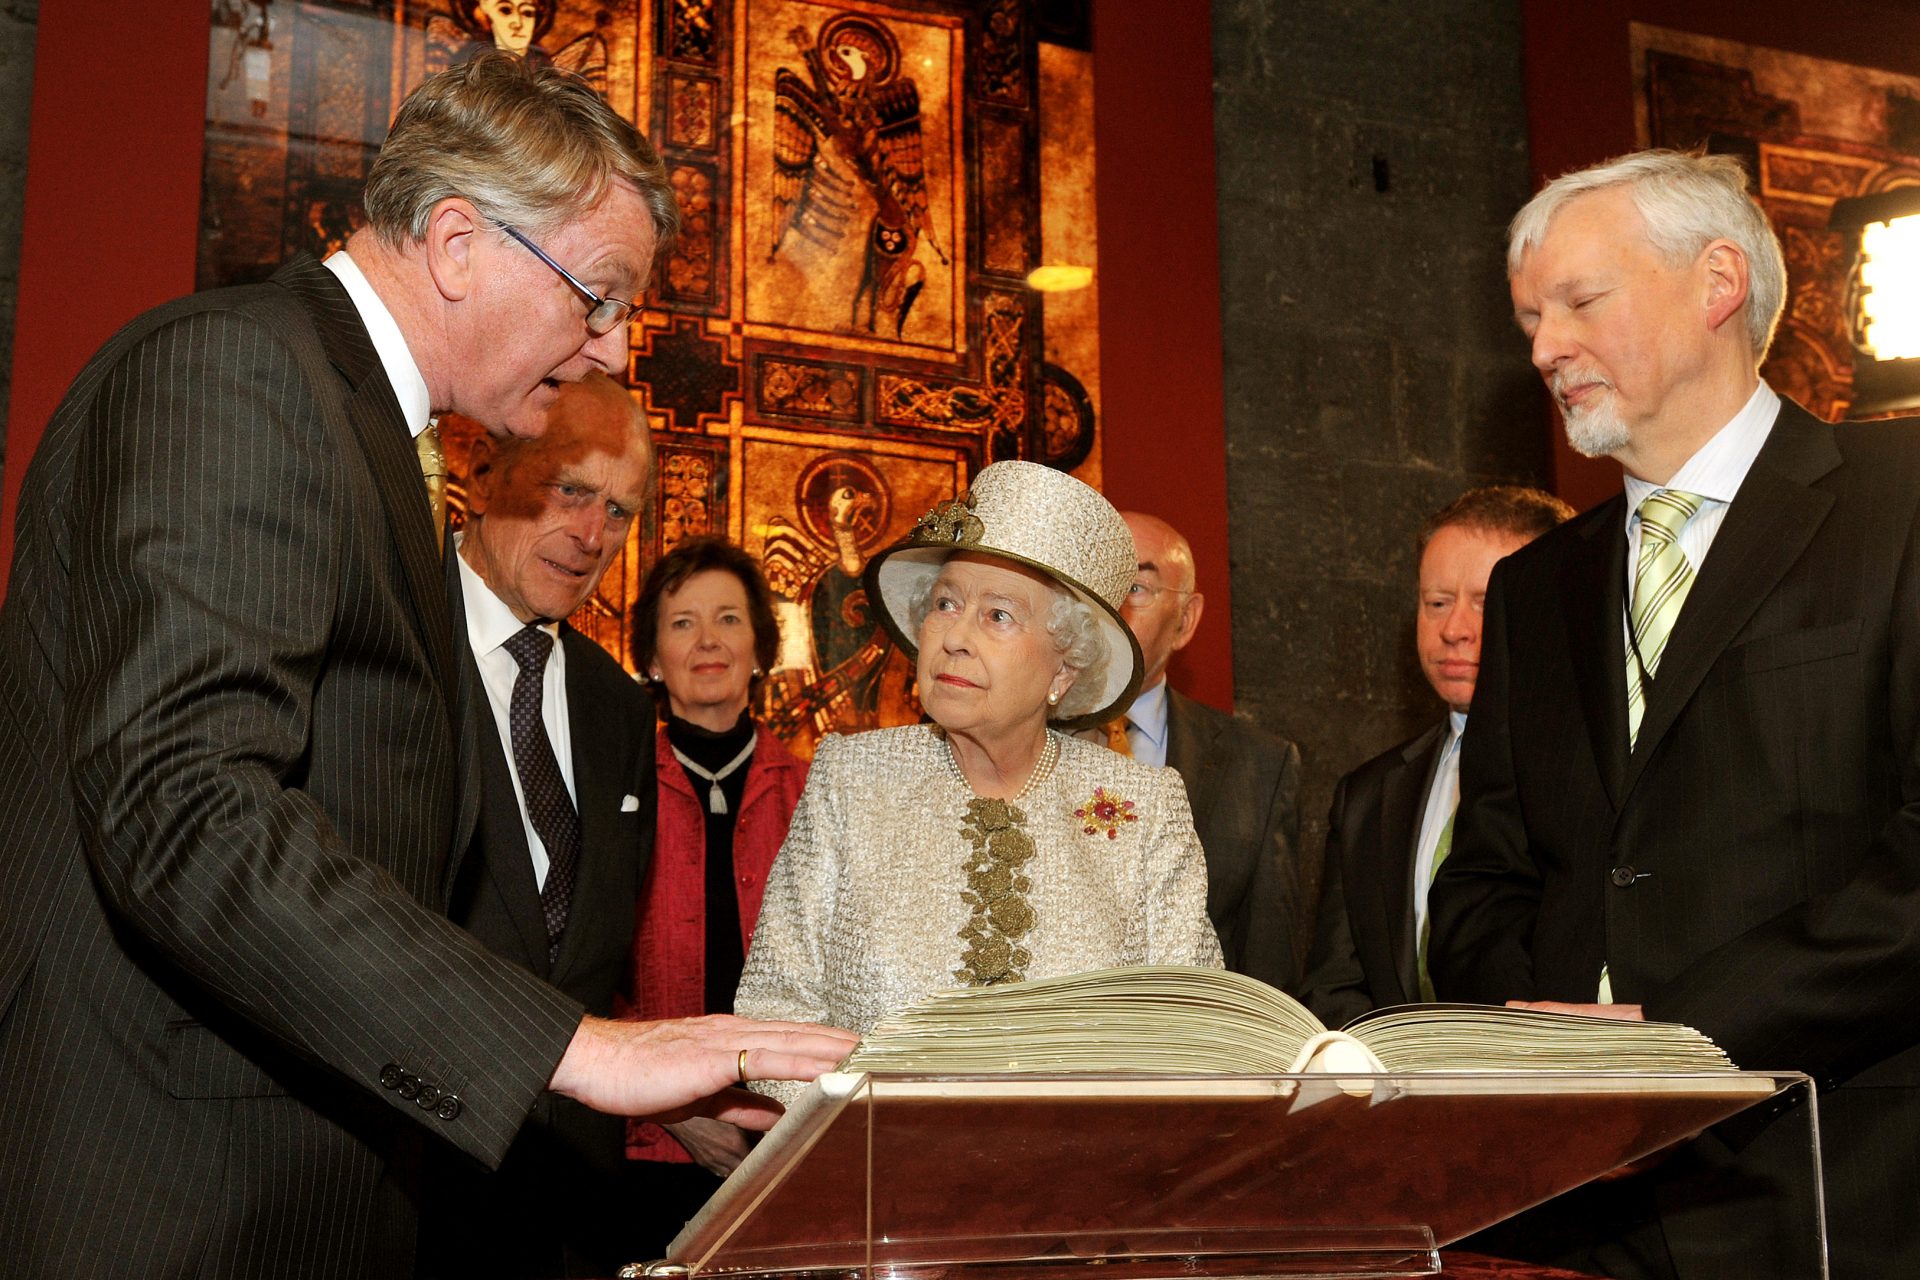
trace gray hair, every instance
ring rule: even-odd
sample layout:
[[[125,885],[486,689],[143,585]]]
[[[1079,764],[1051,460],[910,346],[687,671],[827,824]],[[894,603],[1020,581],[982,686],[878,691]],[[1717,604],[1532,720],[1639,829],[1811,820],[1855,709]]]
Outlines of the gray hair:
[[[1053,598],[1043,625],[1064,665],[1078,672],[1074,685],[1048,713],[1049,720],[1072,720],[1098,710],[1111,654],[1095,610],[1062,586],[1048,578],[1045,584]],[[929,575],[909,601],[907,611],[912,634],[917,638],[930,611],[937,575]]]
[[[1526,254],[1542,242],[1554,217],[1568,204],[1581,196],[1626,185],[1645,225],[1648,242],[1672,265],[1690,264],[1713,239],[1727,239],[1739,248],[1748,262],[1749,282],[1743,318],[1756,364],[1765,356],[1784,306],[1786,270],[1779,241],[1766,216],[1748,192],[1747,170],[1737,158],[1724,155],[1697,155],[1669,150],[1648,150],[1626,155],[1555,179],[1532,198],[1513,219],[1508,228],[1508,274],[1517,275]]]
[[[405,99],[370,172],[362,198],[371,226],[395,247],[424,239],[433,206],[450,197],[466,197],[486,217],[534,234],[552,230],[595,205],[616,182],[625,182],[642,198],[654,220],[656,262],[667,257],[681,221],[663,162],[649,141],[578,76],[506,53],[489,53],[428,78]]]

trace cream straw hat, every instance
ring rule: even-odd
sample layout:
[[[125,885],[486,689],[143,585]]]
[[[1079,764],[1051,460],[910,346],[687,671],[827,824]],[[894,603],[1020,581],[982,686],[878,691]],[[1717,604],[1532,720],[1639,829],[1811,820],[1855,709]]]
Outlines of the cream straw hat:
[[[1103,671],[1087,670],[1062,705],[1085,705],[1082,682],[1094,676],[1101,679],[1090,710],[1057,721],[1065,729],[1100,724],[1131,705],[1144,667],[1138,643],[1117,612],[1137,572],[1137,553],[1129,530],[1115,508],[1098,491],[1054,468],[1024,461],[1002,461],[978,472],[967,495],[941,503],[921,518],[907,538],[872,557],[863,575],[869,600],[881,601],[880,620],[909,657],[918,657],[910,609],[923,598],[946,558],[959,551],[995,556],[1043,572],[1092,609],[1108,656]]]

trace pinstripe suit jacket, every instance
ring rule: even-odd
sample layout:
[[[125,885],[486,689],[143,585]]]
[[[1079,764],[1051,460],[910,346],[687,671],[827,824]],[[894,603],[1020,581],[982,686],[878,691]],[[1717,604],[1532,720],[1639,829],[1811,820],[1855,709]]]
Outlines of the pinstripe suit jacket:
[[[1623,607],[1626,579],[1623,497],[1561,526],[1495,566],[1489,590],[1479,676],[1462,754],[1462,795],[1451,853],[1431,893],[1430,969],[1442,999],[1592,1001],[1604,959],[1616,999],[1707,1032],[1743,1067],[1805,1071],[1821,1084],[1821,1122],[1835,1277],[1920,1274],[1920,1237],[1911,1208],[1920,1179],[1920,708],[1920,435],[1911,421],[1830,427],[1788,402],[1728,511],[1672,631],[1634,749],[1627,744]],[[1703,1144],[1663,1172],[1660,1215],[1682,1277],[1814,1275],[1789,1235],[1806,1222],[1768,1206],[1765,1189],[1805,1178],[1805,1133],[1777,1123],[1732,1151]]]
[[[0,1251],[9,1275],[361,1276],[401,1259],[406,1215],[385,1223],[375,1186],[392,1159],[415,1156],[423,1127],[486,1163],[500,1160],[576,1027],[582,1006],[480,947],[443,917],[455,856],[474,820],[472,723],[456,710],[451,629],[412,444],[366,331],[332,274],[306,259],[264,285],[194,296],[136,319],[87,364],[49,425],[23,489],[11,586],[0,616]]]

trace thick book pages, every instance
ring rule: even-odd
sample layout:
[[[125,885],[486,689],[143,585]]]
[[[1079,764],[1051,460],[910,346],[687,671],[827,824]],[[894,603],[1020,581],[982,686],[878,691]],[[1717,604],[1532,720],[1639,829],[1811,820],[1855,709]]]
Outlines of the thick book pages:
[[[1170,966],[1135,966],[1009,985],[941,991],[880,1021],[863,1039],[842,1069],[925,1074],[1011,1072],[1133,1072],[1199,1074],[1260,1074],[1305,1072],[1534,1071],[1733,1072],[1736,1068],[1709,1038],[1686,1026],[1573,1016],[1476,1005],[1423,1005],[1376,1011],[1332,1032],[1293,998],[1250,977],[1220,970]]]
[[[1141,1280],[1165,1276],[1431,1275],[1441,1246],[1702,1130],[1805,1079],[1735,1071],[1706,1039],[1687,1029],[1448,1005],[1390,1011],[1330,1032],[1284,995],[1248,978],[1212,970],[1142,968],[941,994],[876,1025],[841,1071],[815,1081],[670,1246],[661,1274],[738,1275],[826,1271],[894,1280],[951,1280],[971,1266],[991,1267],[993,1280]]]

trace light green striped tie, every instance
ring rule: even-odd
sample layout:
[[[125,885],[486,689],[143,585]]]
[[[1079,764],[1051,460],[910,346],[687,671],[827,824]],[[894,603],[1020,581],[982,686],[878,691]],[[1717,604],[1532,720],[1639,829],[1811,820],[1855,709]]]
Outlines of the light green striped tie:
[[[1696,574],[1678,543],[1679,534],[1704,501],[1699,495],[1671,490],[1657,490],[1640,502],[1641,533],[1630,614],[1632,638],[1627,656],[1629,745],[1635,745],[1644,713],[1645,685],[1656,677],[1663,653]]]
[[[1627,654],[1629,746],[1635,745],[1644,712],[1645,682],[1655,677],[1673,628],[1696,575],[1678,543],[1679,534],[1704,501],[1699,495],[1673,490],[1656,490],[1640,503],[1641,537],[1630,616],[1633,641]],[[1596,997],[1600,1003],[1613,1003],[1609,971],[1603,963]]]

